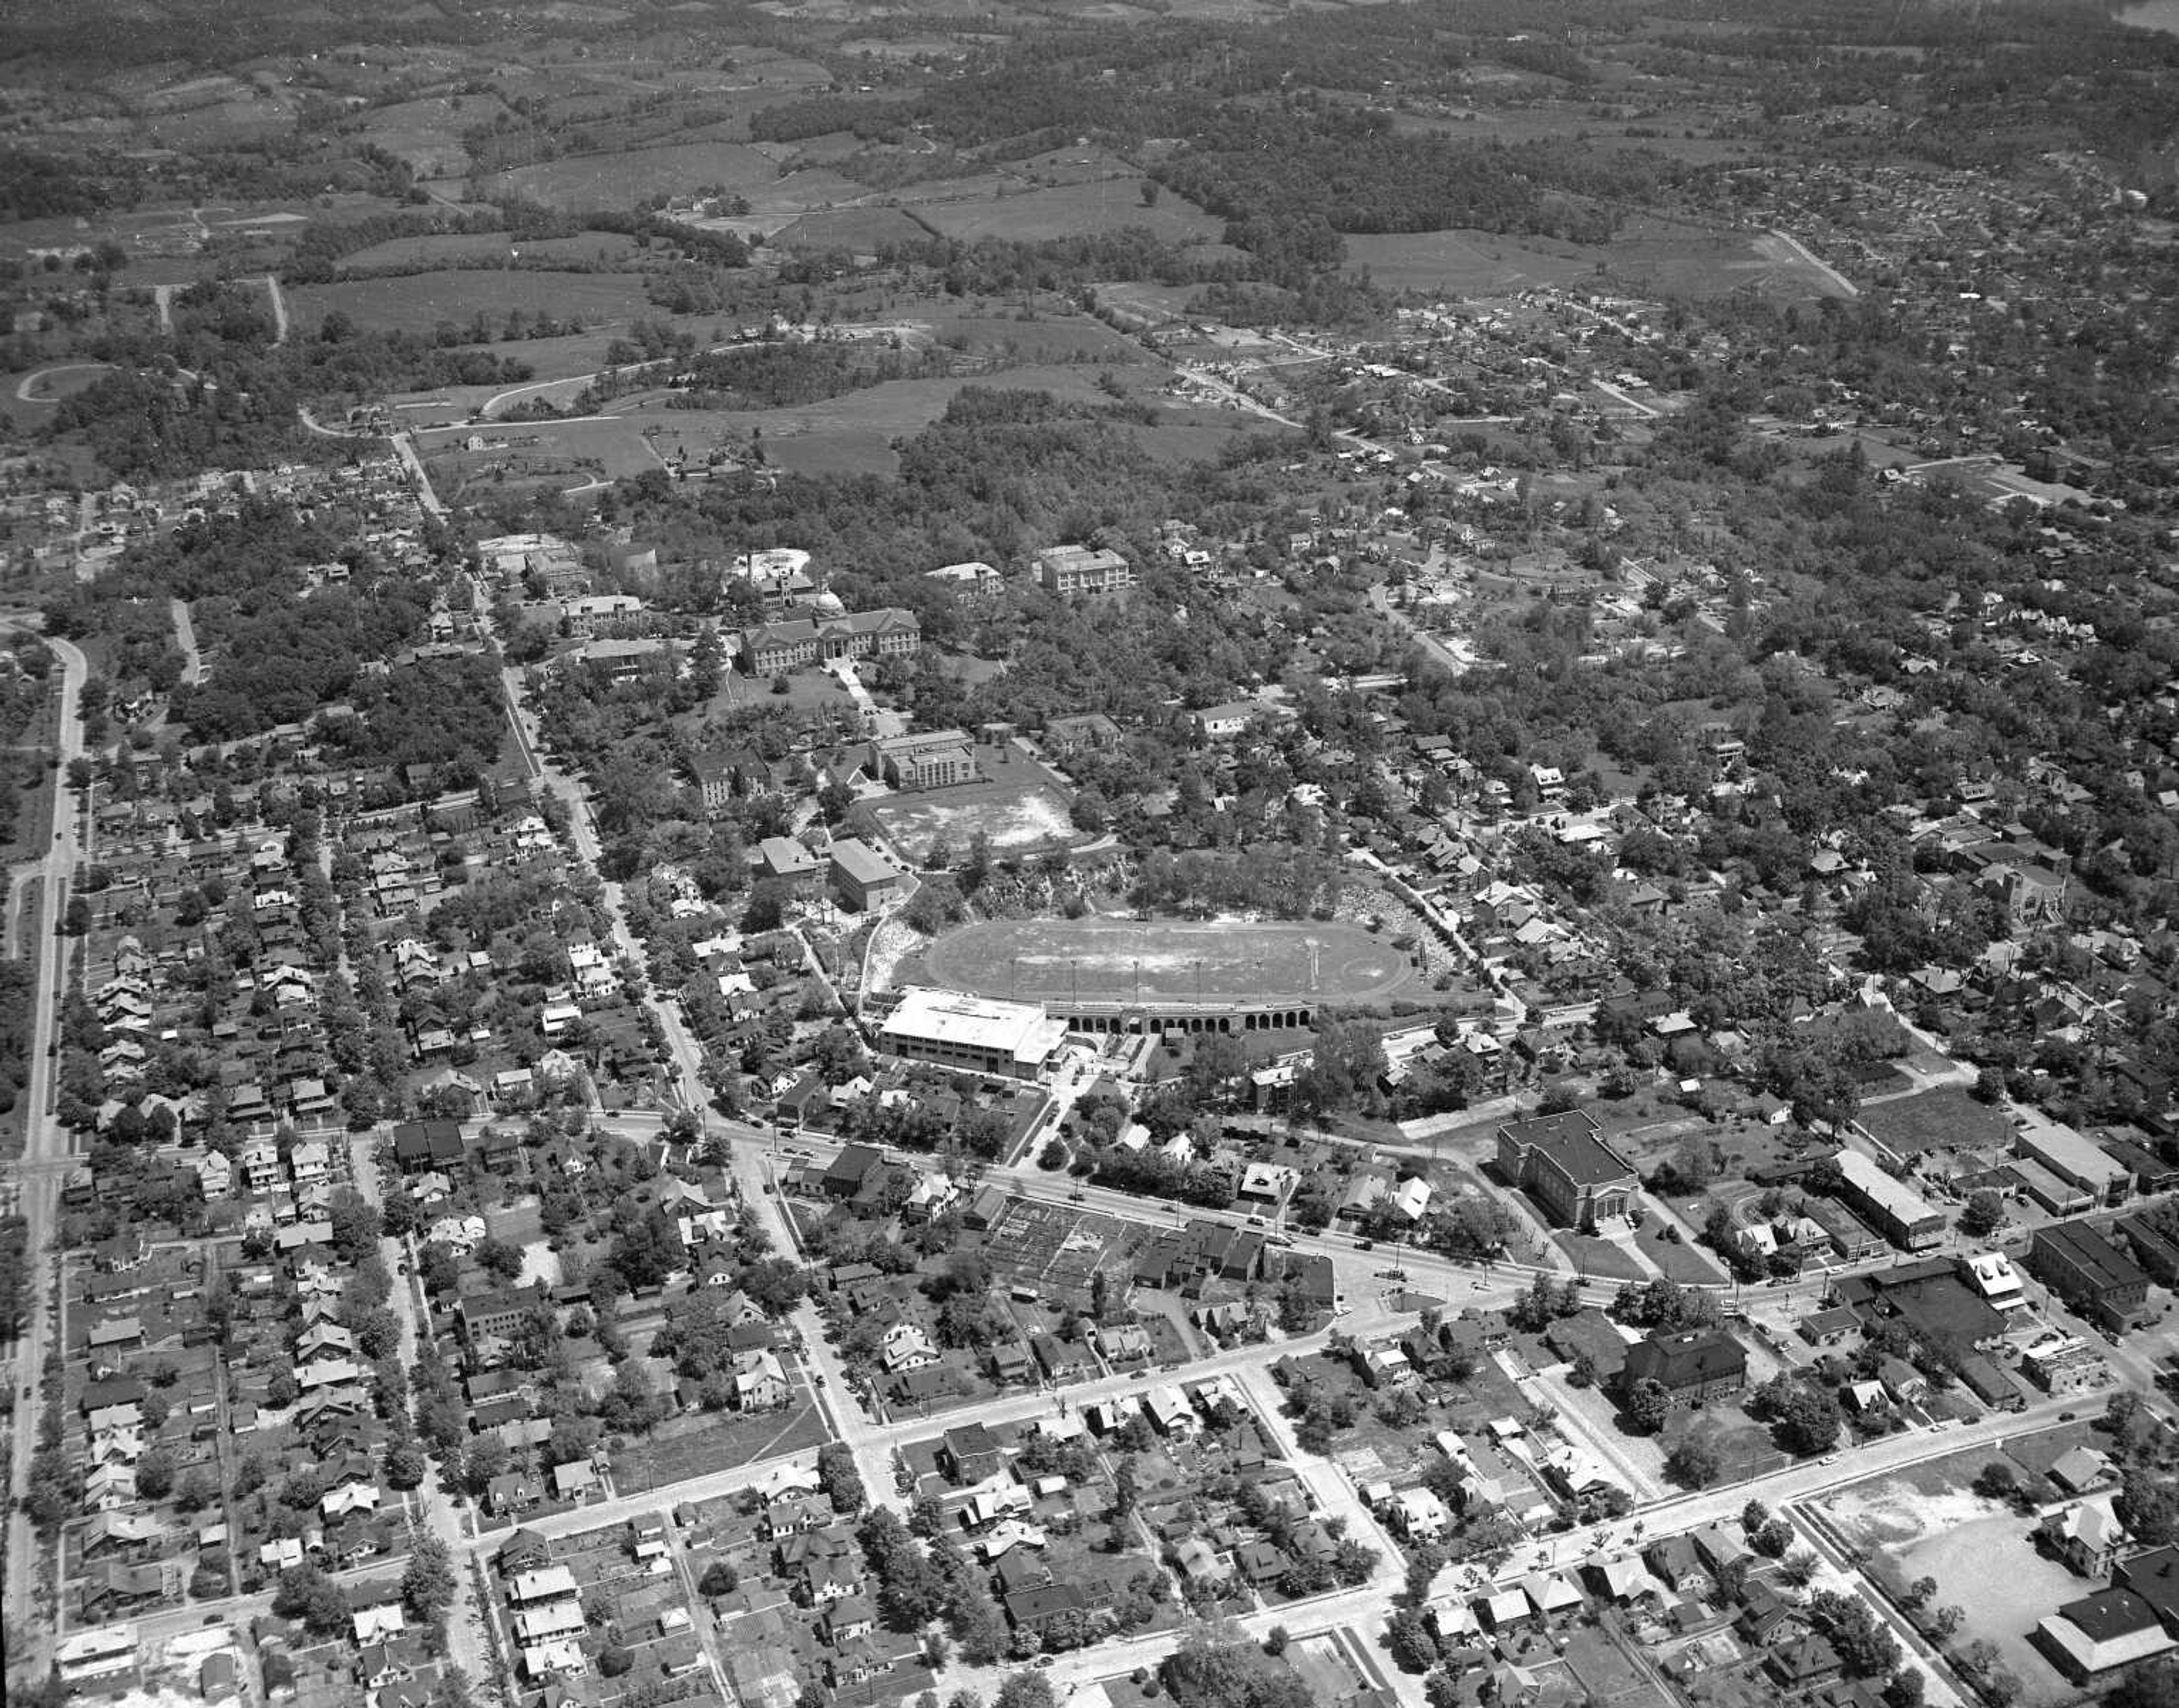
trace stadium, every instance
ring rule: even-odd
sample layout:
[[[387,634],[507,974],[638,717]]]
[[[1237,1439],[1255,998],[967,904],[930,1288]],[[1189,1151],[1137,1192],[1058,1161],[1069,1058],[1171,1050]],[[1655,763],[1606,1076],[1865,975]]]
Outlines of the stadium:
[[[1358,927],[1338,923],[1235,923],[1087,918],[1071,920],[998,920],[967,925],[932,942],[921,958],[930,982],[985,997],[1040,1004],[1077,1031],[1134,1034],[1167,1030],[1236,1032],[1310,1026],[1321,1008],[1361,1005],[1416,992],[1421,978],[1408,953]]]

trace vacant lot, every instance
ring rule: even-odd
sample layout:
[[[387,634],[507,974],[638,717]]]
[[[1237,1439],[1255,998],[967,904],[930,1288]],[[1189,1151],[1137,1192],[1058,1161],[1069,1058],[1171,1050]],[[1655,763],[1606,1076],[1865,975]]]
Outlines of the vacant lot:
[[[514,195],[550,207],[568,210],[625,208],[652,195],[691,195],[708,191],[739,195],[769,184],[779,175],[773,162],[750,147],[733,142],[639,148],[612,154],[570,157],[495,174],[481,187],[487,196]]]
[[[299,288],[287,294],[290,310],[305,331],[338,309],[360,327],[428,333],[442,322],[464,327],[480,313],[497,328],[511,310],[580,320],[587,325],[625,323],[649,311],[641,282],[624,276],[546,271],[475,269],[444,271]],[[504,352],[521,360],[522,346],[517,343]]]
[[[1012,856],[1087,839],[1070,821],[1068,799],[1055,788],[1040,779],[1026,782],[1000,779],[976,784],[893,798],[869,810],[882,833],[910,859],[923,859],[936,843],[943,843],[958,860],[978,833],[985,837],[994,854]]]
[[[1936,1604],[1959,1606],[1965,1617],[1957,1641],[1962,1645],[1981,1638],[1995,1645],[2023,1686],[2023,1702],[2042,1705],[2071,1700],[2075,1694],[2027,1639],[2038,1622],[2056,1607],[2094,1587],[2039,1552],[2027,1538],[2031,1522],[2015,1511],[1970,1492],[1962,1475],[1972,1476],[1968,1456],[1943,1462],[1943,1472],[1930,1467],[1843,1490],[1824,1502],[1825,1513],[1839,1530],[1871,1554],[1871,1573],[1897,1584],[1927,1576],[1937,1582]]]
[[[2005,1145],[2011,1140],[2011,1129],[2005,1118],[1991,1107],[1975,1101],[1959,1087],[1947,1086],[1876,1103],[1863,1103],[1858,1113],[1858,1123],[1877,1142],[1904,1159],[1933,1150]]]
[[[947,985],[987,995],[1062,997],[1075,992],[1106,1000],[1187,1001],[1194,998],[1359,1002],[1390,996],[1408,985],[1413,975],[1405,953],[1360,929],[1336,923],[1217,922],[1086,918],[1074,920],[987,921],[965,926],[931,943],[925,957],[933,974]]]
[[[617,1491],[623,1494],[637,1492],[695,1476],[822,1445],[832,1435],[810,1392],[797,1376],[793,1402],[781,1410],[747,1414],[697,1414],[669,1421],[649,1436],[630,1444],[614,1455],[612,1473]]]

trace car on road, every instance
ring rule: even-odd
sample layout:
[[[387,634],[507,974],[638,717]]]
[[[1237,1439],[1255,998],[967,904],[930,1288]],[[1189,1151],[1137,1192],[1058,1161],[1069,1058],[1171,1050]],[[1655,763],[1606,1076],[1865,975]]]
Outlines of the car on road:
[[[1068,1194],[1068,1201],[1074,1203],[1084,1202],[1086,1195],[1082,1190],[1077,1189]]]
[[[1374,1240],[1367,1238],[1360,1238],[1356,1241],[1356,1249],[1364,1251],[1369,1251],[1374,1250]]]

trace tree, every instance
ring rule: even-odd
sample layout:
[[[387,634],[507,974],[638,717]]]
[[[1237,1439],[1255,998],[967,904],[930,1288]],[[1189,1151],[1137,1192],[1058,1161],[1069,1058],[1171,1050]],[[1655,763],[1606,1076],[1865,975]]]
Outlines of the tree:
[[[317,1636],[330,1637],[346,1634],[351,1624],[351,1611],[342,1589],[315,1565],[306,1564],[282,1573],[272,1606],[275,1614],[284,1618],[299,1618],[308,1630]]]
[[[1002,1685],[995,1699],[994,1708],[1057,1708],[1057,1696],[1048,1676],[1040,1671],[1021,1671],[1010,1675]]]
[[[1994,1189],[1979,1189],[1971,1194],[1960,1218],[1962,1230],[1973,1238],[1986,1237],[2002,1225],[2005,1216],[2002,1196]]]
[[[842,1442],[831,1442],[820,1448],[815,1466],[821,1486],[837,1513],[850,1514],[860,1512],[867,1502],[867,1494],[850,1448]]]
[[[1406,1672],[1425,1673],[1434,1667],[1440,1659],[1440,1646],[1424,1615],[1417,1608],[1403,1606],[1395,1611],[1386,1626],[1386,1646],[1396,1665]]]
[[[1643,1378],[1634,1382],[1627,1392],[1622,1409],[1630,1431],[1650,1436],[1661,1429],[1671,1411],[1670,1394],[1662,1383],[1653,1378]]]
[[[2010,1502],[2016,1496],[2019,1486],[2017,1470],[2011,1462],[2002,1459],[1989,1461],[1976,1475],[1971,1486],[1974,1492],[1989,1499]]]
[[[1887,1708],[1919,1708],[1924,1699],[1925,1683],[1924,1675],[1913,1667],[1903,1667],[1893,1672],[1883,1694]]]
[[[1767,1507],[1759,1499],[1751,1498],[1743,1508],[1739,1519],[1744,1533],[1752,1536],[1770,1521],[1771,1515]]]
[[[1751,1538],[1751,1544],[1755,1552],[1767,1558],[1781,1559],[1795,1539],[1792,1525],[1782,1519],[1774,1518],[1763,1525]]]
[[[1799,1383],[1781,1409],[1774,1430],[1785,1449],[1806,1456],[1827,1453],[1835,1446],[1843,1428],[1843,1417],[1836,1399],[1827,1390]]]
[[[1669,1451],[1663,1467],[1666,1476],[1677,1486],[1690,1490],[1702,1489],[1715,1481],[1723,1466],[1715,1430],[1705,1425],[1691,1431]]]
[[[420,1623],[431,1627],[440,1624],[453,1599],[456,1587],[450,1551],[445,1540],[436,1534],[411,1524],[408,1537],[409,1554],[401,1580],[401,1599],[408,1612]]]
[[[136,1487],[138,1494],[147,1501],[156,1502],[164,1498],[174,1486],[176,1469],[173,1456],[163,1448],[155,1447],[140,1456],[136,1466]]]
[[[718,1597],[731,1594],[737,1589],[738,1583],[738,1572],[730,1560],[720,1559],[713,1562],[705,1568],[698,1585],[700,1593],[708,1597]]]
[[[2140,1466],[2126,1470],[2112,1510],[2143,1547],[2159,1547],[2179,1539],[2179,1483]]]

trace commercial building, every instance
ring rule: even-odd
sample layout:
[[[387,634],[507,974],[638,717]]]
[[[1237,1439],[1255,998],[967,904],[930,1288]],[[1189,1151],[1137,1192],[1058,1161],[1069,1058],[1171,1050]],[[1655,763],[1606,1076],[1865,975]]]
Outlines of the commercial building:
[[[2145,1271],[2094,1228],[2081,1222],[2049,1225],[2036,1231],[2028,1259],[2029,1270],[2073,1310],[2110,1326],[2129,1328],[2145,1305],[2149,1278]]]
[[[1534,1195],[1559,1223],[1585,1231],[1593,1230],[1600,1222],[1630,1214],[1637,1200],[1640,1185],[1637,1172],[1600,1137],[1597,1122],[1580,1110],[1509,1123],[1497,1130],[1498,1166],[1505,1177]]]
[[[2016,1155],[2041,1165],[2061,1179],[2107,1204],[2121,1202],[2132,1192],[2131,1171],[2076,1129],[2030,1111],[2023,1111],[2014,1117],[2021,1124],[2014,1140]]]
[[[1015,1079],[1035,1079],[1048,1068],[1063,1045],[1067,1030],[1063,1019],[1047,1016],[1041,1005],[992,1000],[919,986],[909,988],[879,1030],[881,1047],[903,1057],[992,1076]]]
[[[789,617],[743,630],[739,646],[745,670],[754,675],[773,675],[839,659],[912,656],[920,649],[920,626],[912,612],[894,607],[835,615],[805,615]]]
[[[1134,585],[1133,567],[1117,551],[1092,549],[1080,545],[1062,545],[1038,552],[1035,562],[1040,583],[1047,591],[1063,596],[1105,593],[1126,589]]]
[[[1941,1242],[1946,1224],[1944,1215],[1910,1187],[1889,1174],[1870,1158],[1847,1149],[1834,1158],[1841,1175],[1848,1203],[1896,1244],[1909,1250],[1925,1249]]]

